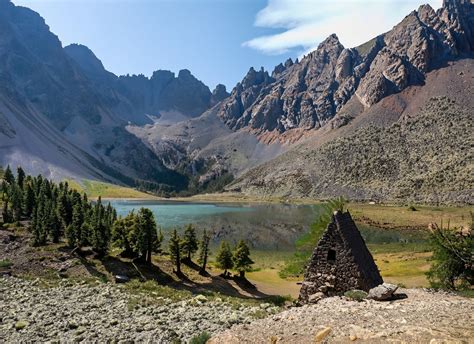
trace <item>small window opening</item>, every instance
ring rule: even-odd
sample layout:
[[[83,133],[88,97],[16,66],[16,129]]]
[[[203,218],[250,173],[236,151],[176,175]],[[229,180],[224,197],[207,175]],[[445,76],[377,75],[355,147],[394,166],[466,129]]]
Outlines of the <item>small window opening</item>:
[[[330,249],[328,250],[327,261],[330,262],[335,262],[336,258],[336,251],[332,249]]]

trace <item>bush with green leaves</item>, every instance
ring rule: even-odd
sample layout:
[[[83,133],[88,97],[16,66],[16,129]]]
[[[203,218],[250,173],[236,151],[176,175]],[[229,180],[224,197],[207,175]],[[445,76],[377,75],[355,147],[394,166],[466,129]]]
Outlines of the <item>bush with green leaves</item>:
[[[205,344],[211,337],[211,336],[208,332],[204,331],[198,335],[193,336],[190,341],[189,343],[192,344]]]
[[[441,224],[440,228],[435,224],[430,225],[430,241],[433,247],[432,266],[427,274],[430,282],[433,287],[453,290],[459,290],[471,288],[474,283],[474,239],[472,233],[474,220],[469,228],[457,229],[444,228]]]
[[[368,293],[362,290],[352,290],[345,292],[343,295],[349,299],[356,301],[363,301],[368,295]]]

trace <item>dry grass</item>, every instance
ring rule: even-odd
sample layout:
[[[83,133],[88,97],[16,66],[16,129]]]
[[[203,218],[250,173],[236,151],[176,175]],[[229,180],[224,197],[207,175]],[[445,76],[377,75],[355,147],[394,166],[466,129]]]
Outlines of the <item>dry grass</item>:
[[[376,205],[357,203],[352,203],[347,206],[354,217],[360,219],[364,217],[369,219],[377,223],[382,227],[387,228],[419,228],[426,229],[429,223],[433,222],[446,224],[449,222],[451,227],[468,225],[470,222],[470,212],[474,211],[474,206],[454,207],[435,207],[414,205],[416,211],[409,210],[409,206],[382,205],[376,204]]]
[[[431,252],[419,252],[415,253],[411,252],[401,252],[397,253],[375,254],[374,258],[384,280],[391,283],[402,285],[406,287],[428,287],[429,284],[425,274],[430,269],[430,264],[429,260],[431,256]]]
[[[67,181],[72,189],[76,189],[77,191],[84,192],[88,195],[89,198],[97,198],[100,196],[103,198],[123,198],[146,199],[151,199],[155,198],[154,196],[146,193],[141,192],[132,188],[125,187],[107,183],[97,181],[87,180],[84,179],[80,181],[72,180]]]

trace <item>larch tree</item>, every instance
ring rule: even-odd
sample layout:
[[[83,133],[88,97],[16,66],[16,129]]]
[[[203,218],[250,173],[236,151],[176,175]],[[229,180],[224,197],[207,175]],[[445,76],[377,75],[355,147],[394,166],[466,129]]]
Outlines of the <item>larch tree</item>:
[[[138,237],[137,248],[140,253],[142,257],[146,262],[147,264],[151,265],[152,252],[156,252],[157,238],[157,229],[156,224],[153,213],[148,208],[142,208],[138,211],[137,218]]]
[[[176,229],[174,229],[171,237],[168,244],[169,246],[168,248],[171,259],[173,260],[176,268],[176,274],[181,274],[181,268],[180,270],[181,262],[180,254],[181,250],[181,240],[178,234]]]
[[[206,274],[206,267],[208,259],[208,257],[210,253],[209,249],[210,237],[206,230],[204,230],[202,238],[199,244],[199,253],[198,262],[200,265],[200,269],[199,274],[204,275]]]
[[[217,251],[216,260],[216,266],[224,271],[223,275],[228,276],[228,270],[233,268],[233,257],[232,252],[229,245],[226,241],[222,241],[218,253]]]
[[[6,182],[10,185],[14,184],[15,182],[15,178],[9,165],[8,165],[4,173],[4,177],[3,177]]]
[[[26,177],[25,174],[24,170],[19,166],[17,168],[17,184],[21,190],[23,190],[25,178]]]
[[[240,240],[234,252],[233,257],[234,269],[239,272],[239,277],[244,278],[245,276],[245,272],[251,271],[251,267],[254,263],[250,257],[250,252],[249,248],[243,240]]]
[[[198,243],[196,235],[196,231],[193,225],[192,224],[188,224],[185,229],[182,244],[182,250],[183,252],[186,256],[186,261],[190,263],[192,258],[192,256],[198,249]]]

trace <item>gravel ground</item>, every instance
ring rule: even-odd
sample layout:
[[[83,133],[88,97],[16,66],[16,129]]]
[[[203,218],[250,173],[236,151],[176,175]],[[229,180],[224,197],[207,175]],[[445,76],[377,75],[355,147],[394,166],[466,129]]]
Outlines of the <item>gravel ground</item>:
[[[333,343],[365,342],[376,343],[474,343],[474,300],[453,295],[420,289],[403,289],[398,292],[407,294],[408,298],[387,302],[380,302],[369,300],[358,302],[339,297],[326,298],[316,304],[293,308],[277,313],[279,309],[268,304],[257,306],[231,304],[219,299],[210,299],[200,294],[184,301],[175,302],[169,299],[153,296],[154,303],[136,302],[137,297],[110,283],[95,286],[73,283],[64,279],[58,287],[48,288],[41,287],[38,280],[25,280],[8,276],[0,278],[0,343],[30,343],[35,342],[66,343],[79,342],[92,343],[114,342],[121,343],[171,343],[188,342],[193,336],[206,331],[213,336],[208,344],[259,343],[314,343],[319,341]],[[266,318],[255,321],[256,316]]]
[[[260,306],[237,306],[218,299],[211,300],[202,295],[184,301],[174,302],[167,298],[154,297],[155,304],[139,305],[131,302],[134,296],[110,283],[93,286],[85,284],[73,284],[65,279],[59,286],[52,288],[41,288],[38,280],[31,281],[10,277],[0,277],[0,343],[30,343],[34,342],[69,343],[74,342],[99,343],[110,342],[127,343],[131,342],[166,343],[186,342],[192,337],[204,331],[214,334],[238,323],[250,323],[257,315],[262,316],[278,311],[277,307],[262,303]]]
[[[349,301],[344,298],[336,297],[327,298],[314,305],[293,308],[250,324],[236,325],[211,339],[207,344],[267,343],[315,343],[319,342],[338,343],[360,342],[381,343],[474,343],[474,300],[444,293],[436,293],[421,289],[403,289],[399,291],[406,294],[408,298],[387,302],[380,302],[369,300],[361,302]]]

